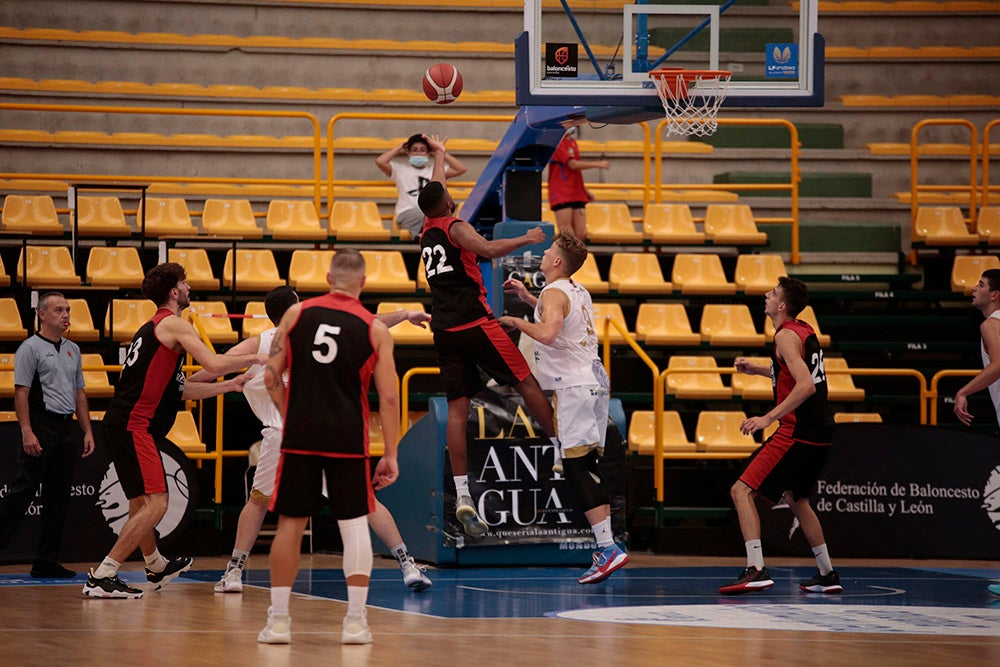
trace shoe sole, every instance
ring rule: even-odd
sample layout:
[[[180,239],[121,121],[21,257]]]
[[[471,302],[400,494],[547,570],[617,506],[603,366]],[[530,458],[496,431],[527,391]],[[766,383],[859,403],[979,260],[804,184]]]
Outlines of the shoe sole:
[[[370,632],[365,634],[353,635],[342,634],[341,643],[348,645],[357,645],[372,644],[372,637]]]
[[[842,593],[843,589],[841,585],[829,586],[816,585],[812,586],[805,586],[800,584],[800,589],[804,592],[810,592],[828,594],[837,594]]]
[[[408,589],[414,592],[421,592],[428,589],[432,587],[432,583],[428,581],[419,580],[408,584],[404,583]]]
[[[258,635],[257,643],[276,645],[291,643],[291,639],[290,635],[276,636],[266,636]]]
[[[161,589],[185,572],[191,569],[193,565],[193,560],[184,567],[176,572],[168,575],[158,582],[154,584],[155,583],[150,582],[154,591]]]
[[[727,586],[719,587],[718,591],[722,595],[739,595],[751,592],[755,592],[764,591],[770,589],[774,584],[773,580],[750,582],[732,586]]]
[[[238,587],[225,587],[221,588],[217,587],[214,590],[215,593],[226,594],[242,594],[242,586]]]
[[[83,595],[89,597],[97,599],[140,599],[144,596],[142,592],[136,594],[124,593],[108,593],[105,591],[98,589],[92,589],[84,588]]]
[[[463,506],[456,509],[456,517],[462,523],[464,532],[470,536],[480,536],[486,533],[489,529],[488,525],[480,519],[473,508],[467,506]]]
[[[629,559],[627,553],[622,553],[623,558],[618,556],[610,565],[609,568],[602,572],[598,572],[588,578],[582,577],[577,580],[579,584],[594,584],[603,581],[616,571],[628,563]]]

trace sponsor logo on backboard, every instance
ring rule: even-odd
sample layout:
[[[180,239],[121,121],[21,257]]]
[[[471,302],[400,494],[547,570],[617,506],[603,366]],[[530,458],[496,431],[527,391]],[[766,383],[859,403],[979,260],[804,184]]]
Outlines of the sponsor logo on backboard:
[[[546,43],[545,72],[545,77],[578,77],[578,45],[574,43]]]
[[[797,78],[799,74],[799,56],[797,44],[782,44],[772,43],[766,44],[765,51],[765,74],[767,78]]]

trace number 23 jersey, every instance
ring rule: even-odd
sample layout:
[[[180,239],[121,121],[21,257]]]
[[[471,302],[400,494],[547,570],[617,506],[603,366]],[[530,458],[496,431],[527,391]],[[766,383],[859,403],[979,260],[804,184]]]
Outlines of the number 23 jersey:
[[[371,339],[371,325],[375,317],[354,297],[333,293],[303,301],[299,316],[287,334],[287,354],[289,373],[282,451],[338,457],[363,457],[368,455],[368,423],[369,415],[368,390],[377,358]]]

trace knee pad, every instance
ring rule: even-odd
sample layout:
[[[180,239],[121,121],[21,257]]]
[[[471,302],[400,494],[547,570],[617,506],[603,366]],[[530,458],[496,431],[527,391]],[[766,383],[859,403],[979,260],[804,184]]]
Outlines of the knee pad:
[[[351,519],[337,520],[343,543],[343,570],[346,577],[357,575],[370,576],[373,564],[373,556],[370,535],[366,516],[362,516]]]
[[[564,475],[583,503],[585,510],[589,510],[609,503],[609,495],[597,467],[596,453],[590,452],[587,456],[571,458],[563,460]]]

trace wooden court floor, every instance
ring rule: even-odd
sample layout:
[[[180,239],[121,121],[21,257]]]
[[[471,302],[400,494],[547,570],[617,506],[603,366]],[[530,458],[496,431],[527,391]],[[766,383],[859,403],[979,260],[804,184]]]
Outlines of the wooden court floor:
[[[406,596],[399,607],[377,606],[368,611],[375,642],[369,646],[343,646],[338,642],[345,602],[318,595],[293,595],[291,606],[293,641],[287,646],[258,645],[254,639],[264,622],[269,599],[266,586],[248,586],[242,595],[213,594],[214,571],[224,568],[225,558],[199,558],[194,565],[203,580],[180,579],[141,600],[93,600],[81,596],[81,582],[42,584],[25,576],[27,566],[0,566],[0,607],[5,613],[0,629],[3,665],[399,665],[448,667],[450,663],[466,665],[753,665],[955,665],[961,667],[1000,665],[1000,632],[967,636],[960,628],[941,634],[782,630],[780,619],[774,629],[709,627],[617,622],[595,622],[540,615],[519,616],[518,609],[538,592],[512,592],[493,585],[499,604],[458,618],[420,612],[418,594],[442,609],[469,604],[463,593],[445,583],[462,572],[429,568],[435,587],[421,594],[407,593],[398,580],[394,561],[375,557],[382,588]],[[723,566],[734,576],[743,565],[742,559],[673,557],[634,553],[627,570],[656,574]],[[903,572],[892,568],[935,568],[989,572],[1000,568],[994,561],[838,561],[841,571]],[[605,595],[627,591],[614,575],[607,583],[587,588],[584,607],[599,610]],[[951,581],[964,581],[964,589],[979,591],[982,583],[946,573],[935,579],[929,595],[946,595]],[[340,568],[338,555],[303,555],[302,567],[317,572]],[[751,598],[719,598],[710,592],[720,581],[697,582],[713,605],[744,604]],[[533,569],[534,579],[557,578],[575,584],[570,568]],[[772,559],[769,569],[813,567],[806,559]],[[983,589],[982,613],[1000,615]],[[254,554],[248,568],[266,570],[266,556]],[[897,612],[907,602],[901,597],[884,609]],[[573,605],[572,598],[562,594],[556,606]],[[502,583],[506,572],[519,572],[509,569],[489,575]],[[128,563],[125,570],[141,570],[139,563]],[[67,564],[80,571],[93,564]],[[668,608],[683,614],[684,604]],[[641,603],[641,596],[625,594]]]

